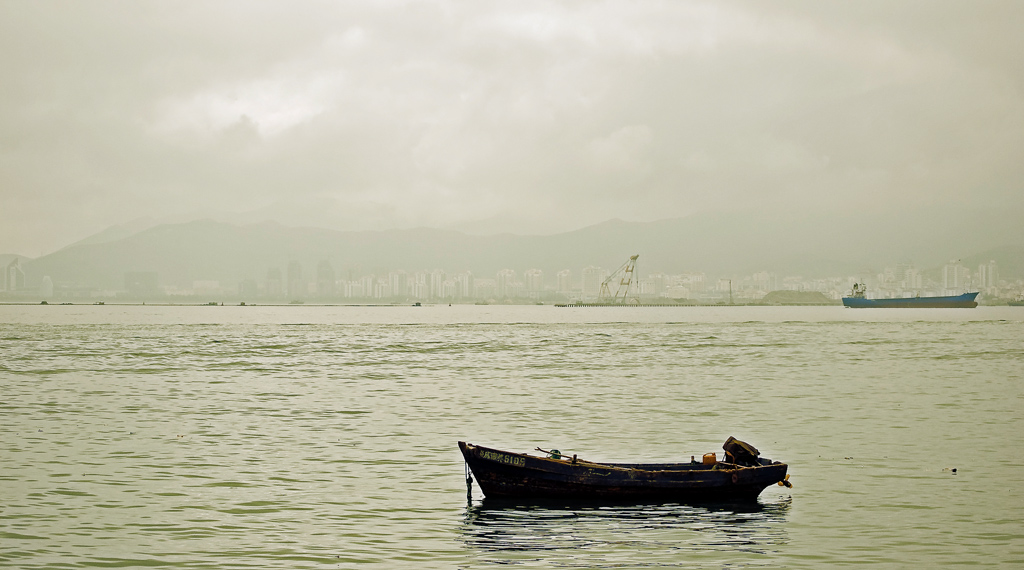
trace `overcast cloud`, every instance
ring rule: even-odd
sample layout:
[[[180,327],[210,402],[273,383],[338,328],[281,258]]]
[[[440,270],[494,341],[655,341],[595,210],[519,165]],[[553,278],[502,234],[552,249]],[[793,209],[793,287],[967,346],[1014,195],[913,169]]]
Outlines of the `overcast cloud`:
[[[389,2],[154,2],[150,1],[30,2],[0,1],[0,253],[44,254],[105,228],[141,217],[181,220],[209,215],[241,221],[276,219],[284,223],[356,230],[424,226],[525,233],[562,232],[612,218],[645,221],[732,208],[799,208],[816,211],[899,207],[911,215],[920,204],[955,206],[993,205],[1015,215],[1024,212],[1024,5],[1018,2]]]

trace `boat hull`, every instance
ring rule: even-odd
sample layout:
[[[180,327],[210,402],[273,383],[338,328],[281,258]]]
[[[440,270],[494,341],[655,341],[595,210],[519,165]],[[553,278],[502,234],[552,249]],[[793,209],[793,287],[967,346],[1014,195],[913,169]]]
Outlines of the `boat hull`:
[[[978,292],[973,292],[955,296],[923,297],[885,299],[868,299],[860,297],[843,297],[842,300],[845,307],[856,308],[974,308],[978,306],[976,299]]]
[[[487,498],[623,501],[636,502],[676,502],[695,503],[718,502],[753,502],[766,487],[785,480],[788,465],[761,458],[761,466],[746,467],[724,464],[713,466],[694,463],[652,464],[614,464],[552,459],[508,452],[459,442],[460,449],[479,485]]]

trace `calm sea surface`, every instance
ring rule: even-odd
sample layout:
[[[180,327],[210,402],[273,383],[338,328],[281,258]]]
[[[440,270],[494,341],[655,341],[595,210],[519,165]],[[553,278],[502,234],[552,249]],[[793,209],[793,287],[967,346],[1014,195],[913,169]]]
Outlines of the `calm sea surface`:
[[[848,310],[840,307],[558,308],[547,306],[267,307],[50,306],[0,306],[0,566],[14,568],[151,567],[190,568],[669,568],[822,567],[872,564],[891,567],[1024,566],[1024,308]],[[771,486],[753,509],[684,506],[516,508],[485,503],[476,486],[469,501],[457,440],[520,451],[554,447],[590,460],[675,460],[718,450],[730,435],[751,442],[767,457],[789,463],[793,489]]]

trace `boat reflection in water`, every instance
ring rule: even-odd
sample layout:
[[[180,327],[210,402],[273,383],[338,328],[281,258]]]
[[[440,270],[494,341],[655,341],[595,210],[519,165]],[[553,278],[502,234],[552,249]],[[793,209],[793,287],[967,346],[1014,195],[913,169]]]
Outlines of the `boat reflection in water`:
[[[788,541],[784,523],[792,500],[788,497],[776,497],[773,502],[698,506],[675,504],[642,504],[638,505],[526,503],[487,499],[468,505],[461,530],[462,540],[483,562],[529,564],[572,567],[585,562],[586,567],[620,567],[623,563],[635,564],[642,559],[644,566],[689,561],[690,565],[709,564],[727,561],[737,562],[737,557],[765,561]]]

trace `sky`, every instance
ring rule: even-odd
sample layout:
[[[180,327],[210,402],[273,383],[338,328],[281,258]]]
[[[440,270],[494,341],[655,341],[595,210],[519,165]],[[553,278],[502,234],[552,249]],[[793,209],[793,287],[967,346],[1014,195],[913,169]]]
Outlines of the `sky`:
[[[944,0],[835,2],[564,1],[471,2],[374,0],[363,2],[160,1],[28,2],[0,1],[0,252],[38,257],[109,227],[141,219],[159,222],[211,218],[240,223],[275,220],[285,224],[351,230],[433,227],[480,233],[551,234],[610,220],[647,221],[732,210],[830,212],[884,208],[913,216],[924,207],[988,207],[1010,217],[1024,214],[1024,3]]]

